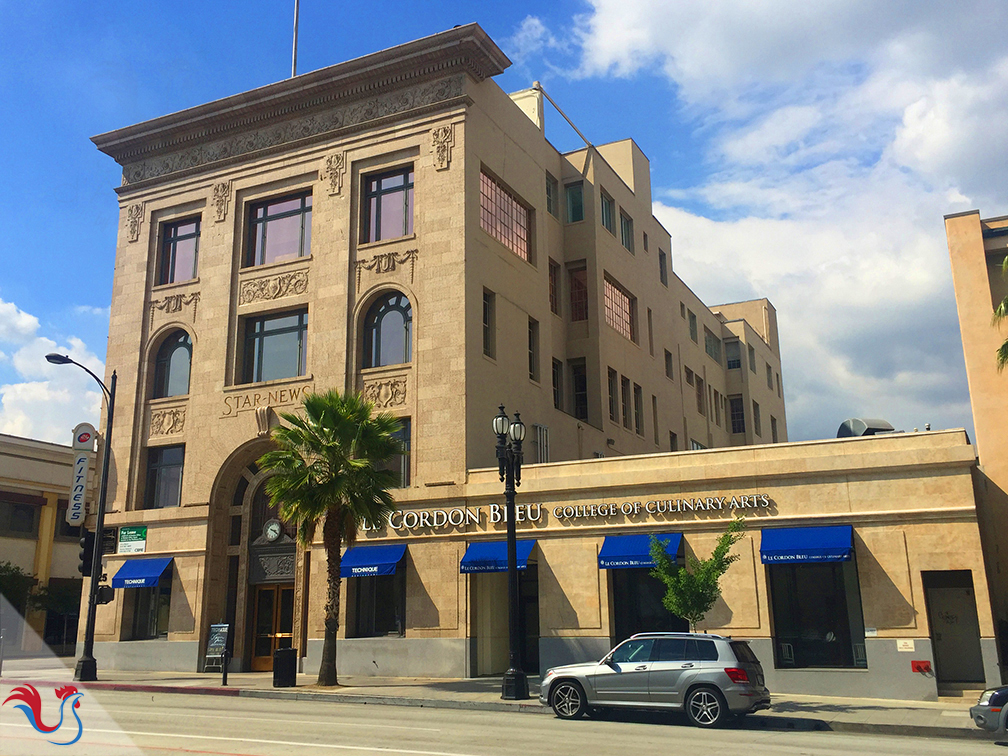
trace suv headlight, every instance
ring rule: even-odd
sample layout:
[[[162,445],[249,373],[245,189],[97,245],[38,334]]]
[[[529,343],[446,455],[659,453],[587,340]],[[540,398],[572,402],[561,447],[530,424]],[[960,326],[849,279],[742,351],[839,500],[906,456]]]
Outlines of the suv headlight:
[[[991,698],[996,691],[996,689],[990,689],[984,691],[978,701],[978,705],[988,705]]]

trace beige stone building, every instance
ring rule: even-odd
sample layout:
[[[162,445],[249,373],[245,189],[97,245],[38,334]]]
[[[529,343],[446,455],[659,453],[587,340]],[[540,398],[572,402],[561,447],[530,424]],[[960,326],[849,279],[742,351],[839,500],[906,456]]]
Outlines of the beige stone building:
[[[73,475],[74,453],[70,447],[0,433],[0,562],[9,562],[34,579],[33,590],[47,586],[53,591],[70,595],[81,592],[82,579],[78,569],[80,527],[67,525],[66,514]],[[57,653],[73,653],[78,619],[76,611],[63,614],[16,605],[34,632],[22,633],[20,620],[6,616],[4,623],[7,654],[13,649],[29,652],[38,651],[39,638]],[[21,636],[13,639],[14,631]]]
[[[325,576],[322,549],[297,547],[269,507],[256,459],[269,447],[268,430],[311,389],[358,390],[403,420],[401,512],[345,555],[339,667],[344,673],[457,677],[500,673],[506,664],[506,587],[500,557],[504,528],[491,422],[500,403],[521,414],[529,430],[519,500],[523,657],[530,671],[601,652],[636,630],[682,627],[660,607],[656,582],[645,569],[647,534],[664,535],[670,551],[706,555],[726,516],[745,513],[752,523],[723,599],[706,626],[753,639],[775,689],[935,697],[934,673],[911,671],[910,660],[933,663],[928,603],[940,602],[945,570],[973,575],[975,632],[965,639],[974,678],[998,672],[970,477],[975,455],[963,432],[781,445],[787,438],[775,309],[766,299],[707,307],[675,276],[670,235],[652,216],[649,161],[632,139],[561,154],[544,138],[542,89],[506,94],[492,81],[510,62],[476,24],[94,138],[97,146],[124,166],[107,366],[119,373],[108,526],[118,528],[120,550],[105,561],[117,598],[98,610],[98,666],[202,669],[211,623],[229,623],[236,670],[269,668],[273,650],[294,646],[308,669],[318,668]]]

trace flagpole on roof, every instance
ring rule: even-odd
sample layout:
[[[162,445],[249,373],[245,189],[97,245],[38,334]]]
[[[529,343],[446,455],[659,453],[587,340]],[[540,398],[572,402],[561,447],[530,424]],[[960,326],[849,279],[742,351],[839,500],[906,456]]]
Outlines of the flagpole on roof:
[[[298,34],[299,6],[299,0],[295,0],[294,7],[293,49],[292,56],[292,71],[291,76],[293,79],[297,74],[297,56]]]

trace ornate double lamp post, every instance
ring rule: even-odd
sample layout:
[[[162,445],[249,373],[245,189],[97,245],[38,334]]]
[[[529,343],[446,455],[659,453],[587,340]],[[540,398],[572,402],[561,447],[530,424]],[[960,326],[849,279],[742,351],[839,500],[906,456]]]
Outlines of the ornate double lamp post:
[[[516,554],[515,501],[516,486],[520,486],[522,458],[522,444],[527,430],[517,411],[514,415],[514,422],[510,421],[502,403],[499,414],[493,419],[493,430],[497,437],[496,453],[499,465],[500,480],[505,483],[507,538],[508,602],[509,647],[509,668],[504,675],[502,687],[502,700],[522,700],[530,698],[527,676],[521,667],[518,626],[519,606],[517,558]]]
[[[95,625],[98,588],[101,578],[101,566],[104,524],[111,443],[117,374],[113,371],[110,382],[112,386],[108,387],[90,370],[66,355],[51,353],[46,355],[46,360],[54,365],[75,364],[89,374],[100,386],[107,401],[108,406],[98,507],[96,520],[95,541],[92,557],[91,574],[83,653],[76,666],[74,679],[78,681],[97,681],[97,666],[94,654]]]

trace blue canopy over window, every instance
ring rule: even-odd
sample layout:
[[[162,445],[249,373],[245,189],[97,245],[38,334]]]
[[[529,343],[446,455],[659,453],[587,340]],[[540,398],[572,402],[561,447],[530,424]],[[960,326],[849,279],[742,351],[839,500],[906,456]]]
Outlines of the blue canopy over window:
[[[770,564],[783,563],[804,563],[849,561],[853,553],[853,530],[851,525],[767,529],[762,531],[760,551],[762,562]]]
[[[460,564],[460,573],[503,572],[508,570],[507,557],[507,541],[482,541],[469,544]],[[516,552],[517,570],[526,570],[529,557],[537,541],[533,540],[517,540],[516,545]]]
[[[598,557],[598,563],[599,569],[637,568],[653,568],[655,564],[650,555],[650,534],[634,534],[630,535],[606,536]],[[665,543],[665,550],[672,558],[676,559],[682,540],[682,534],[654,534],[657,539]]]
[[[157,586],[163,573],[172,562],[173,556],[165,557],[138,559],[129,559],[121,566],[112,579],[112,588],[147,588]]]
[[[385,545],[356,546],[348,549],[343,555],[341,565],[341,573],[343,577],[360,577],[386,575],[391,575],[395,573],[397,564],[404,557],[406,544]]]

